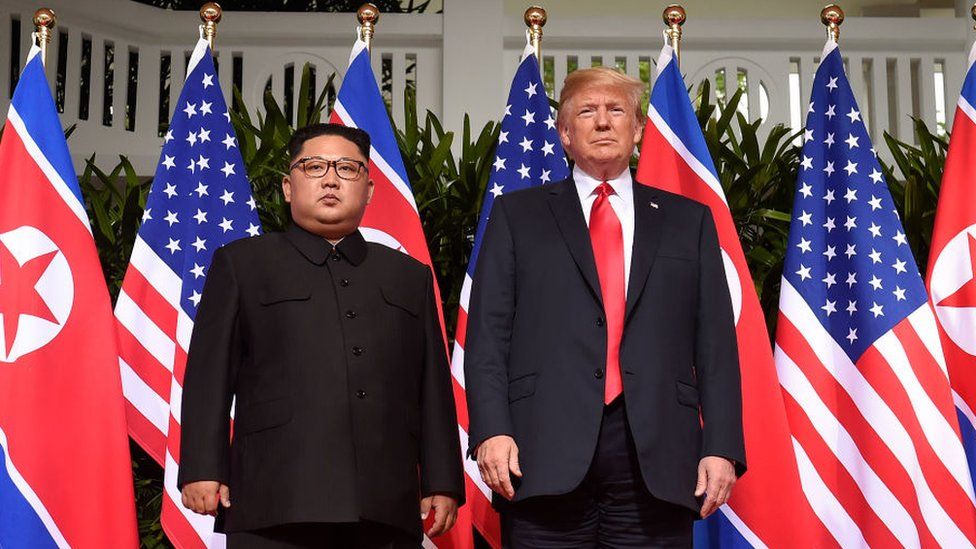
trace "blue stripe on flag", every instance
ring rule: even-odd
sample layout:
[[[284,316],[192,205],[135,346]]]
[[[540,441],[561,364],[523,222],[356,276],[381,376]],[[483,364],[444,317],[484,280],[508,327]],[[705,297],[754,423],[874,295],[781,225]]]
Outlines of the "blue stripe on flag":
[[[37,548],[58,547],[37,514],[17,487],[8,473],[5,448],[0,444],[0,547],[24,547]]]
[[[541,76],[538,62],[531,49],[527,48],[513,79],[495,150],[495,160],[483,200],[467,273],[473,278],[486,226],[496,197],[512,192],[539,185],[561,181],[569,177],[570,172],[555,124],[555,114],[551,109]]]
[[[976,107],[976,70],[974,70],[975,64],[970,66],[965,79],[961,92],[961,97],[965,99],[971,106]]]
[[[40,55],[34,55],[26,65],[12,99],[12,105],[21,117],[30,137],[37,145],[71,191],[83,206],[84,201],[59,119],[54,101],[49,89]]]
[[[260,224],[243,160],[239,151],[212,57],[204,42],[194,52],[201,57],[183,85],[161,152],[161,157],[146,203],[143,222],[137,234],[181,280],[180,305],[190,319],[194,319],[214,252],[218,248],[235,240],[260,234]]]
[[[957,408],[957,414],[960,427],[961,435],[966,456],[970,471],[976,472],[976,429],[965,414]],[[976,488],[976,475],[974,475],[973,483]]]
[[[363,49],[350,64],[339,92],[338,100],[349,114],[354,125],[364,130],[370,135],[371,145],[410,189],[410,184],[386,110],[378,110],[373,107],[384,103],[369,61],[369,50]]]
[[[717,511],[706,519],[695,521],[694,526],[694,548],[703,548],[720,547],[724,549],[735,548],[751,548],[751,546],[721,511]]]
[[[660,115],[668,126],[701,164],[707,168],[717,178],[717,174],[703,135],[696,115],[688,99],[685,85],[679,68],[675,62],[671,60],[657,77],[657,81],[664,80],[661,84],[655,82],[650,100],[650,104]]]

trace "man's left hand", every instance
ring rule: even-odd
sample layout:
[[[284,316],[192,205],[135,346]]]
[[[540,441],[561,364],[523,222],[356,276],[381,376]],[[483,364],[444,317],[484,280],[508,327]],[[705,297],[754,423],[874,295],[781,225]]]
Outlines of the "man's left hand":
[[[423,498],[420,503],[421,511],[421,519],[425,520],[433,509],[434,515],[434,521],[430,528],[425,534],[430,538],[436,537],[449,531],[456,521],[458,510],[458,505],[456,500],[450,496],[440,495],[434,495]]]
[[[706,498],[701,509],[701,518],[706,518],[727,502],[737,478],[733,462],[723,457],[713,456],[707,456],[701,459],[698,468],[698,476],[695,493],[696,498],[706,494]]]

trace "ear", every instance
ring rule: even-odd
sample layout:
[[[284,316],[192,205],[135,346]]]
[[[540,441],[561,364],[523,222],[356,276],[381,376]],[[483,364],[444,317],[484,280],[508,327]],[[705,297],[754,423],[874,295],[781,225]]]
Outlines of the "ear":
[[[283,177],[281,185],[284,198],[287,203],[291,203],[291,184],[289,176],[287,175]]]
[[[643,135],[644,125],[638,120],[636,123],[634,134],[634,139],[635,145],[641,141]]]
[[[570,133],[568,127],[565,125],[560,125],[557,127],[561,143],[564,149],[568,151],[571,147]]]
[[[373,195],[375,188],[374,183],[372,179],[369,179],[367,183],[368,187],[367,194],[367,199],[366,204],[369,204]]]

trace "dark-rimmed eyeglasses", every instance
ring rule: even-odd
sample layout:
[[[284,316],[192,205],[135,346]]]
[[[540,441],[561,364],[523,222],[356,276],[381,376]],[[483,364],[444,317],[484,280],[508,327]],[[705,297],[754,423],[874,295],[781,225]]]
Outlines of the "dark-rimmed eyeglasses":
[[[318,179],[324,177],[328,172],[330,167],[334,168],[337,175],[340,179],[347,180],[356,180],[367,167],[362,161],[346,158],[342,158],[335,160],[329,160],[315,156],[301,158],[290,166],[289,171],[299,167],[307,178]]]

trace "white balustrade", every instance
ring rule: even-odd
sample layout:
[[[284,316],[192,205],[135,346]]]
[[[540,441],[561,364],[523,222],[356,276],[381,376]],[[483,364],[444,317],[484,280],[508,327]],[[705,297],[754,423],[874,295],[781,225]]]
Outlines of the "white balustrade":
[[[124,0],[47,0],[43,5],[54,9],[58,18],[46,68],[53,92],[62,78],[64,126],[77,125],[69,143],[78,172],[84,169],[84,159],[96,153],[98,166],[109,169],[124,154],[142,175],[151,175],[159,158],[160,134],[176,106],[188,56],[198,37],[199,14],[163,10]],[[445,2],[443,14],[381,14],[373,42],[372,65],[379,80],[385,65],[394,121],[403,123],[403,97],[409,86],[415,87],[419,114],[431,110],[449,130],[460,130],[466,112],[475,126],[500,117],[525,39],[525,27],[520,17],[504,14],[501,0]],[[971,24],[967,18],[851,18],[842,26],[841,45],[852,85],[873,138],[877,143],[886,131],[902,140],[913,141],[911,117],[919,117],[932,128],[942,119],[949,127],[965,71]],[[681,67],[690,86],[709,78],[713,89],[730,97],[741,84],[745,91],[740,109],[751,120],[763,116],[765,132],[776,123],[795,127],[804,120],[812,79],[825,37],[816,9],[805,19],[720,20],[691,14],[684,28]],[[321,93],[330,74],[336,73],[335,85],[340,85],[355,35],[355,14],[226,12],[217,33],[218,77],[228,103],[235,82],[251,112],[263,109],[263,95],[268,84],[279,105],[285,105],[286,90],[291,90],[291,118],[297,114],[297,96],[303,64],[308,63],[315,69],[315,93]],[[595,63],[619,66],[631,76],[653,74],[663,29],[658,7],[641,14],[614,14],[609,2],[607,17],[560,17],[557,3],[551,3],[543,43],[544,62],[552,67],[551,85],[557,97],[567,71]],[[34,5],[20,0],[0,0],[0,112],[6,113],[13,74],[18,73],[30,45]],[[129,97],[129,61],[137,62],[134,96]],[[791,80],[799,82],[799,97],[791,97]],[[725,90],[715,88],[720,74],[724,74]],[[113,51],[113,64],[106,66],[106,50]],[[15,44],[13,30],[19,20],[20,36]],[[109,99],[107,78],[113,83]]]

